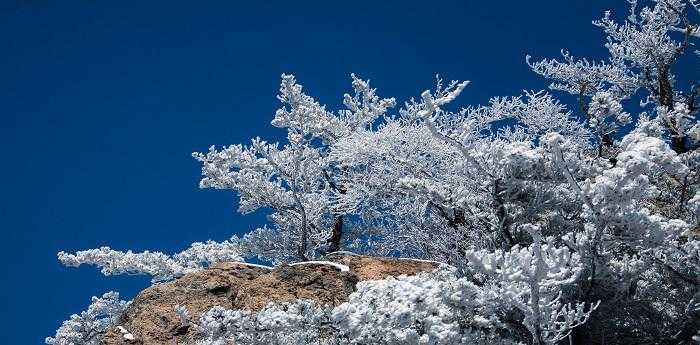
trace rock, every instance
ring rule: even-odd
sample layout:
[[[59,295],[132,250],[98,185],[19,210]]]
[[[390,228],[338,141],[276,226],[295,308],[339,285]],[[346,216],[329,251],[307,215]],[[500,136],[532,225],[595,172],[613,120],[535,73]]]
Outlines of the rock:
[[[429,272],[434,270],[438,267],[439,263],[435,262],[409,259],[402,259],[392,258],[341,254],[329,254],[324,259],[346,265],[350,268],[350,271],[356,275],[359,281],[370,280],[379,280],[384,279],[389,276],[397,277],[401,275],[414,275],[421,272]]]
[[[176,304],[186,306],[194,320],[214,306],[255,311],[270,303],[292,302],[301,299],[311,299],[323,304],[336,306],[346,301],[358,281],[383,279],[389,276],[409,275],[437,269],[438,263],[393,258],[362,256],[344,253],[328,254],[324,259],[350,267],[349,272],[342,272],[334,266],[320,264],[284,265],[271,269],[267,269],[234,262],[218,263],[207,269],[186,275],[172,282],[157,284],[144,290],[136,297],[117,323],[103,338],[103,345],[166,345],[183,343],[192,336],[189,327],[183,327],[175,311]],[[122,327],[135,337],[131,340],[126,339],[117,327]]]

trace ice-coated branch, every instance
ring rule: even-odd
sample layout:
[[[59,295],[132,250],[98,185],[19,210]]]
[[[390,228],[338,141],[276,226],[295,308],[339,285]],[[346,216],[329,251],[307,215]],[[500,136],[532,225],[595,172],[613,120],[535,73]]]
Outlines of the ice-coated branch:
[[[515,246],[508,251],[498,250],[490,253],[484,250],[467,252],[468,260],[483,273],[495,279],[499,292],[510,303],[525,314],[524,322],[531,334],[534,344],[555,344],[569,335],[572,329],[586,322],[599,304],[587,305],[583,303],[573,304],[562,302],[562,287],[575,282],[583,267],[579,255],[570,251],[568,247],[555,247],[552,237],[542,240],[539,226],[528,225],[526,230],[533,236],[533,244],[527,247]]]
[[[561,50],[563,61],[555,59],[544,59],[533,63],[531,56],[526,56],[526,62],[534,72],[554,82],[549,85],[550,89],[567,92],[574,95],[590,96],[598,92],[610,89],[617,96],[625,98],[634,93],[639,87],[636,75],[630,73],[624,64],[619,60],[596,62],[585,59],[577,60],[567,50]]]
[[[440,106],[447,104],[456,99],[469,83],[469,81],[457,82],[455,81],[445,88],[441,88],[441,81],[438,79],[438,89],[435,96],[427,89],[421,95],[424,105],[424,109],[418,112],[417,116],[423,120],[432,135],[454,147],[461,153],[463,157],[469,161],[471,165],[477,169],[480,173],[488,175],[488,173],[481,165],[461,142],[451,137],[440,132],[433,122],[433,115],[438,111]]]
[[[190,272],[197,271],[217,262],[236,261],[242,261],[240,248],[237,238],[230,240],[219,242],[210,241],[193,243],[188,249],[175,255],[169,256],[160,252],[145,251],[140,253],[117,251],[107,247],[82,251],[71,254],[62,251],[58,253],[58,258],[65,266],[77,267],[83,264],[94,265],[101,268],[101,272],[105,275],[132,274],[143,274],[152,276],[153,282],[167,281],[178,277]]]

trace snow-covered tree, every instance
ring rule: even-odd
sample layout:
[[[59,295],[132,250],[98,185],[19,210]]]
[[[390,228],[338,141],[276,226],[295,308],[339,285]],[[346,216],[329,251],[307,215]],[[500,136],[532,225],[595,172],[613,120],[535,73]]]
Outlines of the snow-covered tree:
[[[622,23],[615,21],[611,12],[607,11],[602,19],[592,22],[606,33],[606,46],[610,55],[607,61],[595,62],[586,59],[576,60],[566,51],[562,51],[563,61],[553,59],[531,62],[528,55],[528,63],[536,73],[553,80],[550,88],[578,95],[582,113],[588,116],[592,125],[597,125],[596,103],[601,99],[601,93],[628,100],[642,88],[648,97],[641,102],[655,113],[668,131],[673,149],[680,154],[697,144],[692,142],[698,127],[693,115],[698,109],[697,98],[700,91],[700,85],[693,85],[684,91],[676,84],[673,69],[681,57],[692,44],[691,39],[700,37],[698,24],[690,20],[685,9],[687,5],[698,10],[697,1],[673,0],[650,0],[650,6],[639,9],[640,0],[629,0],[630,12]],[[609,137],[602,136],[601,145],[610,145]],[[585,98],[592,98],[591,106],[587,108]]]
[[[393,99],[380,99],[368,83],[353,76],[354,95],[345,94],[343,101],[346,109],[333,113],[328,111],[311,97],[302,92],[302,88],[291,75],[283,75],[278,99],[285,105],[276,112],[272,122],[274,126],[287,129],[287,144],[280,148],[278,144],[272,144],[260,139],[254,139],[250,146],[234,145],[217,150],[212,146],[207,154],[195,153],[194,157],[203,163],[201,188],[232,189],[240,194],[240,212],[249,213],[265,207],[273,210],[269,217],[273,223],[273,230],[266,227],[254,231],[245,237],[250,253],[275,262],[290,261],[309,258],[323,252],[339,250],[343,240],[344,214],[334,204],[332,198],[335,193],[343,194],[347,188],[338,182],[337,177],[340,172],[336,164],[328,159],[329,147],[353,133],[371,129],[375,121],[396,104]]]

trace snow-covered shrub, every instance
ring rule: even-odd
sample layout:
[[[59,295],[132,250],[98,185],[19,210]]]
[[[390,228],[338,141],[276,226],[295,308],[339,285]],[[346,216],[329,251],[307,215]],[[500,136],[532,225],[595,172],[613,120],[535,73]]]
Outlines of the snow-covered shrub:
[[[463,278],[458,280],[453,271],[443,269],[441,271],[381,280],[360,282],[346,302],[334,308],[317,304],[312,301],[302,300],[293,303],[271,304],[257,312],[227,309],[216,306],[201,316],[195,327],[200,336],[199,344],[223,344],[232,339],[238,344],[312,344],[316,345],[347,344],[428,344],[432,345],[471,344],[507,344],[512,343],[498,334],[497,330],[506,331],[497,319],[499,298],[495,291],[484,290]]]
[[[88,309],[78,314],[71,315],[70,319],[63,322],[62,326],[58,329],[55,336],[46,338],[45,343],[49,345],[96,345],[100,344],[103,336],[110,326],[114,324],[129,304],[130,303],[119,299],[119,294],[115,292],[109,292],[100,297],[92,297],[92,302]]]
[[[534,344],[556,344],[571,333],[572,329],[586,322],[599,303],[590,306],[583,303],[572,304],[563,302],[563,286],[572,284],[576,281],[582,270],[581,257],[566,247],[555,247],[552,236],[543,241],[539,226],[529,225],[528,232],[533,236],[533,244],[527,247],[514,246],[507,251],[497,250],[492,253],[484,251],[466,253],[470,259],[481,271],[494,278],[497,282],[496,293],[524,314],[523,322],[532,335]]]
[[[330,319],[330,308],[317,305],[314,301],[302,300],[293,303],[277,304],[270,304],[257,312],[252,312],[244,310],[232,310],[217,306],[202,315],[196,325],[196,330],[200,333],[201,337],[197,344],[206,345],[227,344],[227,340],[235,340],[235,344],[248,345],[273,345],[300,344],[322,345],[340,344],[332,335],[333,330]]]
[[[458,279],[452,272],[440,272],[436,273],[423,273],[413,276],[388,277],[384,280],[358,282],[357,290],[349,296],[349,301],[333,309],[333,319],[339,332],[349,340],[348,344],[445,344],[502,344],[507,342],[496,334],[497,328],[502,327],[497,318],[497,313],[499,296],[492,291],[482,289],[465,278]]]

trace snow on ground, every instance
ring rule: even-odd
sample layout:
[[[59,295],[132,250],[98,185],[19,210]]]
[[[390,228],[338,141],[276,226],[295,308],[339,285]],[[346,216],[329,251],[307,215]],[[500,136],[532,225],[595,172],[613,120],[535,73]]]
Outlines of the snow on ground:
[[[354,256],[361,256],[361,255],[350,251],[346,251],[340,250],[342,251],[336,251],[325,254],[327,255],[325,256],[337,254],[343,255]]]
[[[275,268],[267,266],[257,264],[242,262],[235,262],[235,263],[246,266],[259,268],[271,270]]]
[[[326,261],[307,261],[303,262],[298,262],[289,264],[289,266],[303,265],[307,264],[328,265],[332,266],[336,268],[342,272],[349,272],[349,267],[345,265],[339,264],[334,262]]]
[[[434,263],[432,264],[445,265],[450,267],[454,267],[451,265],[447,264],[443,262],[431,260],[421,259],[413,258],[409,258],[399,257],[398,260],[414,261],[419,262]]]

